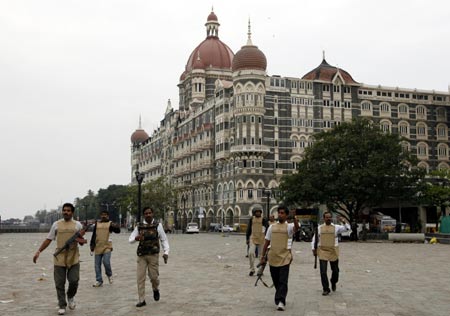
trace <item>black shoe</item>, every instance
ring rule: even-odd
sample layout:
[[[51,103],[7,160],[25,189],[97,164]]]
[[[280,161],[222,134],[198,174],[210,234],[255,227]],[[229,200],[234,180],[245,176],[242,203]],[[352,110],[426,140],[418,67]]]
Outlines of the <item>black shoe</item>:
[[[332,283],[331,286],[331,288],[333,292],[336,291],[336,283]]]
[[[155,301],[159,301],[160,297],[160,293],[159,290],[154,290],[153,292],[153,296]]]
[[[254,271],[250,271],[249,274],[249,276],[253,276],[255,272]]]
[[[146,306],[146,304],[145,300],[136,304],[136,307],[140,308],[141,307]]]
[[[329,295],[330,293],[330,289],[325,289],[327,290],[323,290],[322,295],[325,296]]]

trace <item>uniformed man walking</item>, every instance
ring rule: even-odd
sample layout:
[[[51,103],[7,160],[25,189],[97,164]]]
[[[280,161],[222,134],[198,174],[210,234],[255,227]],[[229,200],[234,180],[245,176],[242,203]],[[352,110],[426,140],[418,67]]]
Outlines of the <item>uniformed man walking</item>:
[[[323,289],[322,295],[326,296],[330,294],[330,289],[327,274],[327,264],[329,261],[332,272],[330,281],[332,290],[336,292],[336,285],[339,279],[339,266],[338,268],[339,258],[338,234],[350,230],[350,226],[347,222],[343,225],[336,225],[332,223],[332,214],[328,211],[323,214],[324,223],[318,227],[318,237],[315,233],[311,243],[313,255],[318,256],[320,265],[320,269],[321,281]],[[318,242],[316,244],[316,238],[318,238]]]
[[[165,233],[162,224],[155,221],[153,217],[153,210],[149,207],[143,208],[144,222],[137,225],[129,238],[129,243],[139,242],[137,250],[137,283],[139,300],[135,307],[142,307],[146,305],[145,296],[145,284],[147,272],[149,275],[153,291],[153,297],[155,301],[159,301],[160,297],[159,286],[159,261],[160,245],[162,245],[164,262],[167,264],[169,249],[169,244]]]

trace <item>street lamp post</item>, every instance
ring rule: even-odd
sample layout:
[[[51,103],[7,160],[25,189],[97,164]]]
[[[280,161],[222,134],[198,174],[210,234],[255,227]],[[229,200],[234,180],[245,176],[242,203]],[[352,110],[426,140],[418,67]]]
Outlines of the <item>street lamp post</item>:
[[[268,220],[270,208],[270,198],[272,193],[271,189],[264,189],[263,192],[264,195],[266,195],[266,200],[267,198],[266,203],[267,203],[266,206],[266,211],[265,218],[267,218]]]
[[[183,220],[185,216],[186,210],[186,206],[187,196],[183,194],[181,198],[181,199],[183,203],[183,209],[181,221],[181,225],[182,225],[184,225]],[[182,226],[182,230],[184,231],[184,227]]]
[[[142,204],[141,197],[141,186],[144,178],[144,174],[141,172],[137,171],[136,170],[135,175],[138,185],[138,205],[137,220],[138,224],[140,221]]]

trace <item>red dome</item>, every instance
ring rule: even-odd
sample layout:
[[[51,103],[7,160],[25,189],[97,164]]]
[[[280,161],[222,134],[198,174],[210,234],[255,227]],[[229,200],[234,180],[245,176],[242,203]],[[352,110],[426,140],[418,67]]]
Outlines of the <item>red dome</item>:
[[[241,48],[236,54],[233,60],[232,69],[234,71],[245,69],[250,69],[261,70],[265,71],[267,66],[267,61],[265,56],[263,52],[259,50],[257,46],[250,45],[246,45]]]
[[[208,17],[207,20],[208,21],[216,21],[217,23],[218,19],[216,15],[214,12],[211,12]]]
[[[197,58],[194,63],[192,67],[194,69],[204,69],[206,68],[200,57],[197,57]]]
[[[131,141],[133,144],[137,143],[141,143],[148,139],[149,137],[145,130],[141,129],[137,129],[131,136]]]
[[[190,71],[194,68],[194,64],[197,60],[197,56],[200,56],[202,62],[205,68],[209,67],[223,69],[230,69],[232,65],[234,54],[230,48],[216,37],[212,36],[208,37],[194,49],[189,58],[186,66],[186,70]]]
[[[184,71],[181,75],[179,80],[182,81],[184,81],[186,77],[186,71]]]
[[[330,65],[323,59],[322,63],[316,68],[311,71],[302,77],[302,79],[309,80],[316,80],[328,82],[332,81],[338,71],[344,80],[346,84],[358,84],[347,71]]]

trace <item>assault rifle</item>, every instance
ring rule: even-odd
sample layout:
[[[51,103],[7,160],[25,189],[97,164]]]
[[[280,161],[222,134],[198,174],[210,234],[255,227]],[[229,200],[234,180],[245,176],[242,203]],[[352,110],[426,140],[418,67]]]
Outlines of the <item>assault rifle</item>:
[[[258,269],[257,274],[257,278],[255,284],[255,288],[260,280],[261,281],[265,287],[269,288],[273,287],[273,285],[269,286],[266,284],[262,278],[264,270],[266,266],[267,262],[267,254],[266,252],[264,264],[258,263],[257,266]]]
[[[84,228],[79,231],[78,231],[67,240],[63,246],[63,247],[60,248],[53,254],[55,258],[56,257],[62,252],[69,249],[70,245],[75,242],[77,242],[81,244],[84,244],[88,242],[83,237],[88,228],[88,226],[85,228]]]
[[[318,223],[315,224],[314,243],[315,254],[314,257],[315,257],[314,264],[314,269],[317,269],[317,260],[318,242],[319,238],[318,233]]]

